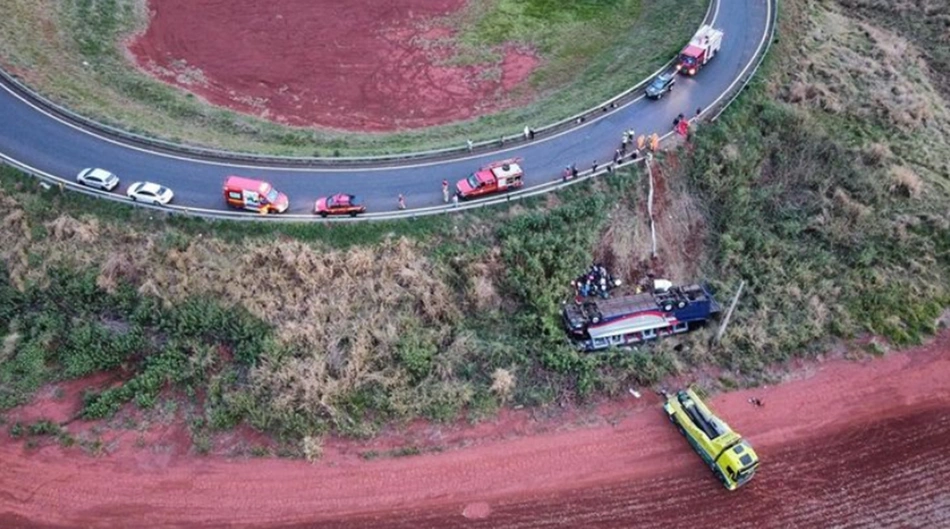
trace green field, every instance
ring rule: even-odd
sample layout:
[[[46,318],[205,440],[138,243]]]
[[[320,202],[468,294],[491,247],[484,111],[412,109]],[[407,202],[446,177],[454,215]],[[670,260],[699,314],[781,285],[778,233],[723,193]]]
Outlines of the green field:
[[[670,60],[703,19],[707,6],[706,0],[657,0],[646,5],[640,0],[606,0],[573,3],[515,0],[473,1],[466,10],[447,21],[459,30],[457,63],[497,64],[499,45],[513,43],[538,49],[545,62],[529,83],[541,95],[533,104],[466,122],[392,134],[360,134],[287,127],[204,104],[191,95],[146,76],[130,65],[121,43],[126,36],[142,30],[147,22],[145,0],[69,0],[61,2],[36,2],[32,0],[10,0],[0,5],[0,62],[44,95],[82,114],[137,133],[177,142],[239,151],[300,156],[342,156],[404,152],[465,145],[466,139],[488,140],[519,133],[526,123],[541,125],[554,122],[601,103],[632,86]]]

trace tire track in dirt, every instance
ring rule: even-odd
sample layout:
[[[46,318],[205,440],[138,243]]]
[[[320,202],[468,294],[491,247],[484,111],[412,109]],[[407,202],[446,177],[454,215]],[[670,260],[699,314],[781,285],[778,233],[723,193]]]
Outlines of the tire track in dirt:
[[[664,418],[654,397],[613,426],[604,425],[482,442],[473,447],[414,457],[367,461],[332,458],[314,464],[276,459],[237,461],[214,458],[181,458],[161,467],[144,464],[141,455],[121,452],[97,460],[53,447],[37,451],[26,451],[20,443],[0,440],[0,527],[27,527],[31,523],[68,527],[164,526],[299,527],[684,527],[726,523],[737,529],[759,527],[938,527],[950,525],[950,388],[950,332],[944,332],[933,345],[871,361],[819,363],[799,378],[777,386],[724,394],[711,399],[712,406],[753,443],[763,460],[760,473],[745,489],[727,493]],[[747,401],[753,395],[766,405],[752,408]]]
[[[712,519],[738,529],[764,527],[941,527],[948,523],[950,465],[946,454],[950,453],[950,408],[942,403],[937,408],[919,411],[873,425],[874,431],[895,432],[886,442],[855,450],[855,439],[868,431],[862,426],[783,449],[763,460],[763,473],[740,493],[727,493],[704,471],[701,477],[692,472],[678,476],[639,480],[493,505],[489,519],[467,520],[448,510],[441,517],[425,511],[402,512],[404,520],[388,522],[385,513],[326,527],[391,527],[626,527],[649,528],[707,526]],[[905,461],[903,454],[915,454]]]

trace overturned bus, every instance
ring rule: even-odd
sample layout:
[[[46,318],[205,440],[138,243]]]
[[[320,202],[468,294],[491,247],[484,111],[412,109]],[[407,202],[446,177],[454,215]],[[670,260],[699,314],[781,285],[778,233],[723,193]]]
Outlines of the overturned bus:
[[[639,343],[662,336],[686,332],[695,327],[703,325],[722,310],[706,287],[696,284],[681,287],[673,286],[667,281],[656,280],[652,291],[604,299],[587,299],[565,304],[562,313],[564,324],[569,335],[579,349],[590,351]]]

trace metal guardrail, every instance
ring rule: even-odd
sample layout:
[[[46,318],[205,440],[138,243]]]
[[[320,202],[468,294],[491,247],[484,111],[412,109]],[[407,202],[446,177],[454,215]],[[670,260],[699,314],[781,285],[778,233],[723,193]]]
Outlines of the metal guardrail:
[[[138,134],[97,121],[77,113],[43,96],[0,67],[0,79],[20,95],[36,105],[87,130],[97,132],[158,151],[175,154],[186,154],[200,159],[219,160],[253,164],[277,164],[303,166],[332,166],[389,163],[427,159],[437,160],[475,152],[489,152],[506,145],[531,142],[521,133],[473,143],[471,150],[467,145],[406,153],[394,153],[372,156],[348,157],[290,157],[271,155],[259,155],[181,144]],[[535,135],[544,135],[565,130],[620,107],[625,99],[630,98],[657,75],[670,67],[675,58],[629,89],[596,106],[554,123],[534,129]],[[707,23],[718,0],[710,0],[702,24]]]
[[[213,220],[296,222],[347,222],[400,220],[469,210],[477,208],[515,202],[574,185],[644,161],[645,157],[634,160],[623,160],[618,164],[607,164],[595,172],[589,169],[579,173],[578,177],[565,181],[560,178],[503,195],[464,203],[387,212],[368,213],[359,217],[324,218],[314,215],[288,214],[280,215],[261,215],[247,212],[193,208],[178,205],[158,206],[135,203],[137,206],[167,213],[187,215]],[[772,14],[769,22],[770,26],[759,44],[758,57],[755,63],[750,63],[727,90],[711,105],[690,121],[698,121],[715,108],[717,113],[709,120],[714,121],[735,101],[757,72],[771,46],[776,31],[778,0],[768,0]],[[58,177],[29,166],[0,153],[0,161],[12,166],[61,189],[68,189],[93,197],[132,205],[132,201],[124,196],[92,190],[69,180]],[[663,142],[675,133],[669,132],[659,138]],[[720,99],[730,98],[720,105]]]
[[[81,185],[73,181],[61,178],[20,162],[0,153],[0,162],[16,168],[46,183],[52,187],[79,193],[95,198],[149,209],[159,212],[204,218],[210,220],[260,221],[285,222],[315,222],[336,223],[370,221],[385,221],[409,219],[440,214],[449,214],[489,206],[517,202],[529,198],[565,188],[643,162],[646,158],[623,160],[617,164],[608,164],[600,168],[595,172],[590,169],[579,172],[578,177],[567,180],[560,178],[527,188],[493,197],[454,204],[385,212],[376,212],[366,213],[358,217],[330,217],[326,218],[315,215],[293,214],[264,215],[242,211],[216,210],[190,207],[172,204],[163,206],[134,202],[125,196],[96,190]]]

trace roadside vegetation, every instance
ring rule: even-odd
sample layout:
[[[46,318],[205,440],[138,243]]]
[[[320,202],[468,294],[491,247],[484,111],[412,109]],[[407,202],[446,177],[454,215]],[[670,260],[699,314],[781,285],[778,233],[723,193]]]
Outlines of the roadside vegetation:
[[[289,454],[315,459],[324,435],[371,436],[385,424],[423,417],[436,421],[480,420],[504,406],[563,404],[660,384],[670,377],[698,379],[710,390],[774,381],[784,360],[823,353],[835,341],[874,334],[888,347],[918,343],[935,330],[939,316],[950,303],[950,110],[937,76],[928,76],[924,54],[898,35],[848,16],[836,3],[785,2],[781,30],[803,38],[781,40],[755,84],[718,123],[701,126],[689,144],[660,156],[656,165],[659,259],[650,260],[645,208],[646,174],[632,170],[507,208],[389,224],[256,226],[168,218],[37,187],[36,182],[5,168],[0,174],[0,410],[29,401],[40,387],[102,371],[114,372],[116,382],[90,388],[79,413],[82,418],[110,418],[130,407],[152,409],[174,400],[190,402],[188,419],[199,440],[242,423],[276,436]],[[708,279],[724,303],[743,279],[748,283],[722,345],[710,348],[711,328],[637,349],[582,355],[566,345],[558,316],[560,303],[570,295],[569,281],[596,259],[630,284],[650,272],[679,282]],[[63,438],[61,431],[44,424],[33,429]]]
[[[147,0],[71,0],[60,2],[11,0],[0,7],[0,60],[4,67],[53,100],[98,121],[149,136],[182,143],[258,153],[304,156],[339,156],[389,153],[465,145],[466,139],[488,140],[519,133],[527,123],[535,127],[554,122],[603,102],[643,79],[673,57],[699,24],[708,8],[705,0],[615,0],[577,3],[501,0],[471,2],[465,10],[444,22],[459,31],[459,38],[415,43],[425,48],[450,47],[457,49],[455,63],[483,65],[488,76],[498,65],[503,45],[525,46],[538,51],[544,63],[529,83],[539,97],[530,105],[455,124],[389,134],[358,134],[308,128],[293,128],[205,104],[196,97],[154,79],[136,69],[124,48],[127,39],[147,28],[148,15]]]

